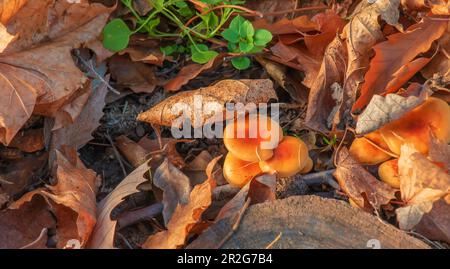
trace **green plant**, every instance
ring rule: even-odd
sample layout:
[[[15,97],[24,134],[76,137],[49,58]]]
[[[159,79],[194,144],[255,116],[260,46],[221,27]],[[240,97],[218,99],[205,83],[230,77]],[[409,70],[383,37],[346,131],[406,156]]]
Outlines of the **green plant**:
[[[268,31],[264,29],[255,30],[251,22],[247,20],[240,16],[236,16],[231,22],[229,28],[223,31],[222,34],[223,38],[228,41],[228,48],[230,52],[242,54],[252,53],[256,53],[261,52],[264,48],[272,39],[272,34]],[[247,69],[250,64],[250,59],[244,56],[240,56],[232,59],[232,63],[234,67],[240,70]]]
[[[200,0],[207,7],[201,12],[196,12],[186,0],[148,0],[154,9],[145,17],[141,17],[133,6],[132,0],[121,0],[124,6],[128,8],[136,20],[136,29],[131,30],[123,20],[118,18],[109,22],[103,31],[103,42],[106,49],[115,52],[125,49],[128,45],[131,36],[137,33],[147,33],[150,37],[159,38],[180,37],[185,39],[187,45],[173,45],[161,47],[161,51],[166,55],[170,55],[174,53],[185,53],[190,52],[193,61],[202,64],[206,63],[217,56],[218,52],[210,49],[206,44],[213,38],[220,36],[220,32],[231,17],[242,10],[248,10],[239,6],[246,1],[236,0]],[[229,28],[222,32],[222,36],[228,41],[228,51],[238,55],[231,60],[233,66],[240,70],[248,68],[251,60],[247,57],[239,55],[260,52],[273,37],[267,30],[255,30],[249,21],[240,16],[236,16],[232,21]],[[158,29],[162,16],[178,28],[179,33],[171,33],[163,32]]]

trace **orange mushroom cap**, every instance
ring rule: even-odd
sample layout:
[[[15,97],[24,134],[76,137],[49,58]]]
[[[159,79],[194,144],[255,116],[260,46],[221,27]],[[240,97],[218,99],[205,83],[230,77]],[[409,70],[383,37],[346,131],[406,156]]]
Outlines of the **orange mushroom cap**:
[[[378,164],[387,160],[391,158],[391,156],[381,150],[379,148],[389,151],[387,145],[382,138],[379,132],[376,131],[368,134],[364,137],[359,138],[355,138],[353,142],[350,147],[349,151],[353,158],[362,164],[369,165],[373,165]],[[373,143],[380,147],[378,148],[372,144]],[[369,140],[372,142],[371,144]]]
[[[400,149],[403,144],[408,143],[413,144],[418,151],[424,154],[427,154],[430,140],[430,131],[439,139],[448,143],[450,142],[450,108],[446,102],[437,98],[430,97],[421,105],[406,114],[401,118],[386,125],[379,129],[381,134],[391,151],[398,155],[400,154]]]
[[[400,188],[400,180],[398,172],[398,159],[392,159],[381,164],[378,169],[378,174],[381,180],[382,181],[386,183],[392,187],[398,189]]]
[[[230,151],[226,156],[223,167],[223,171],[224,177],[228,182],[229,184],[240,187],[244,186],[251,180],[256,176],[262,172],[257,162],[250,162],[244,161],[238,158],[233,154]]]
[[[257,162],[262,160],[266,160],[272,157],[273,153],[273,149],[275,149],[283,138],[283,132],[279,124],[268,117],[261,115],[251,114],[253,115],[248,115],[244,118],[235,120],[234,122],[227,125],[224,131],[224,143],[229,152],[243,160],[253,162]]]
[[[274,150],[274,154],[272,158],[268,160],[259,162],[259,166],[263,172],[272,174],[277,173],[281,177],[287,177],[292,176],[300,172],[307,166],[312,162],[308,154],[308,150],[307,146],[301,139],[294,137],[290,136],[286,136],[281,142],[278,147]],[[305,169],[306,171],[311,169]]]

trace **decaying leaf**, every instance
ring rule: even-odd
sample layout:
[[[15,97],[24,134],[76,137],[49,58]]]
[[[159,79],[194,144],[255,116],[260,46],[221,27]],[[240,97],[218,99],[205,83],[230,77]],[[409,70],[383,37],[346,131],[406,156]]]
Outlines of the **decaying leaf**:
[[[127,137],[123,135],[116,138],[116,147],[129,163],[136,168],[140,166],[142,164],[147,160],[149,159],[149,152],[140,145]]]
[[[418,96],[411,96],[405,97],[395,94],[388,94],[384,97],[379,95],[374,95],[369,104],[362,114],[358,117],[358,121],[356,125],[356,132],[359,134],[366,134],[376,130],[388,123],[402,117],[406,113],[423,103],[425,95]]]
[[[361,89],[361,95],[357,100],[353,107],[353,111],[361,110],[369,103],[374,94],[381,94],[386,92],[386,88],[397,72],[404,66],[410,64],[418,54],[428,51],[434,41],[442,36],[447,27],[447,22],[438,20],[434,20],[426,16],[422,21],[408,28],[405,33],[399,33],[388,36],[388,40],[373,46],[376,54],[371,61],[369,69],[365,76],[365,81]],[[415,47],[410,45],[415,43]],[[415,74],[410,74],[409,78]]]
[[[168,98],[138,116],[138,120],[157,125],[170,126],[176,121],[176,125],[180,127],[185,119],[190,120],[193,128],[197,128],[209,123],[215,122],[216,116],[222,116],[225,111],[225,103],[241,103],[245,104],[252,103],[256,104],[265,103],[272,99],[278,99],[274,90],[272,81],[265,79],[259,80],[223,80],[211,86],[192,91],[187,91],[179,93]],[[201,113],[203,117],[203,121],[199,121],[197,113]],[[198,108],[209,111],[198,111]],[[183,114],[188,112],[190,115]]]
[[[153,180],[154,185],[163,191],[163,205],[164,203],[163,215],[166,226],[171,219],[172,215],[179,204],[182,205],[186,205],[189,201],[189,196],[192,190],[190,180],[183,172],[178,169],[166,158],[163,162],[158,168],[155,172]]]
[[[146,162],[137,168],[122,181],[112,192],[99,203],[97,213],[97,223],[92,233],[92,236],[87,246],[88,248],[97,249],[110,249],[114,248],[114,237],[117,220],[111,220],[111,212],[127,197],[135,193],[139,192],[138,186],[149,180],[143,175],[148,171],[149,167]]]
[[[345,70],[344,66],[345,66],[347,59],[345,45],[339,37],[336,37],[326,49],[324,58],[319,72],[311,88],[309,98],[307,111],[305,120],[307,125],[311,128],[318,131],[327,132],[327,122],[330,114],[336,105],[336,101],[332,96],[331,85],[335,83],[342,84],[344,78]]]
[[[375,209],[378,210],[383,205],[389,204],[390,200],[395,199],[395,190],[383,182],[379,181],[360,165],[349,153],[347,148],[343,147],[337,154],[337,167],[334,175],[343,191],[360,207],[364,208],[367,202]]]
[[[85,83],[87,79],[83,73],[75,66],[70,51],[96,38],[99,34],[109,15],[110,9],[100,4],[90,4],[86,1],[79,1],[75,3],[60,0],[56,1],[45,0],[47,1],[22,1],[22,5],[13,10],[5,9],[1,10],[0,17],[4,17],[0,35],[4,36],[6,31],[16,36],[9,43],[4,46],[0,55],[0,87],[2,94],[9,98],[3,98],[0,107],[0,143],[9,144],[18,131],[33,113],[53,117],[57,112]],[[47,43],[41,43],[44,39]]]
[[[203,183],[195,186],[190,194],[188,204],[178,204],[170,220],[167,225],[167,230],[158,233],[149,237],[142,247],[146,249],[175,249],[183,246],[193,227],[200,222],[202,213],[209,207],[212,201],[212,192],[215,186],[215,180],[212,176],[213,169],[221,157],[217,157],[208,166],[207,171],[208,179]]]
[[[58,248],[64,248],[69,240],[78,240],[83,247],[89,238],[96,222],[96,200],[95,200],[97,181],[96,173],[88,169],[83,165],[76,152],[73,148],[64,147],[62,151],[56,151],[56,171],[55,176],[58,182],[53,186],[48,186],[28,193],[9,208],[19,210],[23,204],[25,204],[32,200],[34,196],[41,196],[47,199],[51,206],[57,219],[58,226],[57,228]]]
[[[433,203],[450,193],[450,175],[443,169],[431,161],[424,155],[418,152],[413,145],[406,144],[401,147],[401,152],[398,164],[398,169],[400,180],[400,188],[402,200],[406,203],[406,206],[396,210],[398,223],[401,229],[410,230],[420,222],[424,214],[432,211]]]
[[[447,213],[450,212],[450,206],[444,199],[440,199],[440,200],[434,203],[432,210],[424,215],[419,223],[415,228],[416,231],[430,239],[444,241],[450,244],[450,214]]]

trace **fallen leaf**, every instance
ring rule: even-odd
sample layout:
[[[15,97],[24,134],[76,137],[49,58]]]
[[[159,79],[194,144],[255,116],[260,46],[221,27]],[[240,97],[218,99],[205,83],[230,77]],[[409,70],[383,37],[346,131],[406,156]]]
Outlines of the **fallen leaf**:
[[[159,42],[154,40],[142,41],[138,39],[136,40],[131,40],[129,46],[125,49],[118,53],[121,55],[128,54],[131,60],[135,62],[140,62],[162,66],[165,59],[165,55],[161,52]]]
[[[56,185],[38,189],[26,194],[14,204],[9,207],[12,209],[20,209],[22,205],[32,200],[34,196],[38,195],[49,199],[49,203],[54,211],[58,224],[65,223],[69,225],[58,225],[56,232],[59,248],[64,248],[69,240],[78,240],[83,247],[89,238],[96,222],[96,194],[97,178],[95,172],[86,168],[78,157],[77,152],[72,148],[64,147],[62,151],[56,150],[56,168],[55,177],[57,181]]]
[[[276,176],[266,174],[255,178],[248,183],[226,204],[222,208],[215,219],[213,224],[206,229],[202,234],[190,244],[187,247],[187,249],[216,249],[220,248],[238,227],[241,218],[249,205],[252,204],[262,203],[266,201],[275,201]]]
[[[381,206],[388,204],[390,200],[395,199],[395,190],[383,182],[379,181],[360,165],[349,153],[347,148],[343,147],[337,152],[337,167],[334,175],[343,191],[359,206],[363,209],[368,202],[377,211]]]
[[[151,66],[141,62],[135,62],[124,56],[116,55],[109,59],[109,69],[111,73],[111,78],[115,80],[120,87],[129,88],[136,93],[152,93],[156,87],[159,83],[154,73],[154,68]]]
[[[186,205],[178,204],[170,220],[167,225],[167,230],[160,232],[149,237],[143,245],[143,249],[176,249],[182,247],[184,244],[193,227],[200,222],[202,213],[209,207],[212,201],[212,192],[215,186],[215,181],[212,175],[213,169],[221,157],[217,157],[208,166],[207,171],[208,179],[203,183],[195,186],[190,194],[189,201]]]
[[[346,22],[337,14],[331,10],[327,10],[326,12],[315,15],[311,20],[318,25],[318,29],[320,33],[315,35],[311,35],[305,34],[304,39],[305,45],[312,54],[317,56],[321,56],[325,53],[326,48],[333,40],[342,30]]]
[[[123,135],[118,137],[117,136],[115,144],[117,148],[119,151],[132,166],[136,168],[138,167],[146,161],[150,156],[149,157],[149,152],[137,143],[133,141],[127,137]]]
[[[358,121],[356,125],[356,132],[359,134],[366,134],[378,129],[389,122],[399,119],[406,113],[423,103],[426,96],[425,95],[404,97],[396,94],[387,94],[385,97],[378,95],[373,96],[368,106],[358,118]]]
[[[433,203],[437,201],[448,194],[450,190],[450,175],[443,169],[431,161],[424,155],[418,152],[413,145],[406,144],[401,147],[401,152],[398,164],[398,169],[400,180],[400,190],[402,199],[407,205],[396,210],[397,214],[397,218],[400,228],[405,230],[409,230],[415,227],[420,221],[424,214],[432,211]]]
[[[432,79],[435,74],[443,77],[444,83],[450,83],[450,59],[449,55],[450,49],[450,32],[448,29],[445,33],[438,41],[439,46],[437,54],[433,58],[430,63],[421,70],[421,74],[428,79]]]
[[[199,75],[204,71],[210,69],[218,61],[216,60],[222,58],[219,56],[202,65],[196,63],[184,66],[176,76],[170,80],[164,85],[164,89],[169,92],[176,92],[180,90],[183,85],[187,84],[191,80],[195,78]]]
[[[98,36],[109,15],[110,9],[100,4],[89,4],[85,1],[78,3],[70,3],[61,0],[56,2],[54,6],[48,6],[52,1],[29,1],[13,14],[8,15],[9,19],[4,30],[19,35],[3,51],[0,57],[0,71],[2,75],[0,79],[0,88],[5,96],[10,96],[10,98],[2,98],[3,102],[0,106],[0,143],[9,144],[18,131],[33,113],[51,117],[83,86],[87,79],[84,75],[75,65],[70,52],[73,48],[77,48]],[[39,43],[45,39],[46,43]],[[47,22],[51,19],[52,23]]]
[[[97,215],[97,222],[87,247],[93,249],[110,249],[114,248],[114,238],[117,220],[111,220],[111,212],[127,197],[135,193],[139,192],[138,186],[149,180],[144,175],[148,172],[149,168],[148,164],[144,163],[136,169],[130,174],[106,197],[98,204]]]
[[[431,10],[432,13],[438,15],[449,15],[450,13],[450,7],[448,3],[448,0],[401,0],[402,5],[406,7],[407,9],[412,10],[423,11],[427,11]]]
[[[400,70],[405,65],[410,63],[418,54],[429,50],[433,41],[441,37],[447,27],[447,23],[445,22],[425,17],[422,21],[408,28],[405,33],[399,33],[388,36],[388,40],[374,46],[375,56],[371,61],[369,69],[365,76],[365,81],[361,89],[361,94],[352,108],[353,111],[361,110],[369,103],[374,94],[381,94],[386,92],[386,88],[396,72]],[[415,43],[415,47],[410,45]]]
[[[93,139],[92,134],[99,125],[100,127],[100,120],[103,116],[103,109],[105,106],[105,99],[108,92],[106,84],[101,84],[98,88],[94,88],[90,97],[77,118],[74,123],[53,132],[51,143],[51,147],[55,149],[65,145],[79,149]],[[109,75],[105,79],[107,83],[109,80]]]
[[[44,131],[41,127],[40,129],[31,129],[20,132],[18,135],[17,134],[9,146],[15,148],[17,148],[24,152],[31,153],[36,152],[41,150],[45,148],[44,141]]]
[[[431,160],[436,163],[443,164],[445,169],[450,172],[450,145],[436,138],[433,132],[430,132],[430,143],[428,155]]]
[[[192,127],[197,128],[209,123],[216,122],[217,116],[221,116],[225,111],[225,103],[242,103],[244,104],[253,103],[257,104],[262,103],[266,103],[271,99],[277,99],[276,94],[273,88],[273,83],[267,79],[261,79],[259,80],[223,80],[211,86],[205,88],[201,88],[197,90],[182,92],[167,98],[147,111],[138,115],[138,120],[157,125],[170,126],[175,123],[181,123],[187,119],[191,120]],[[189,107],[191,111],[195,111],[193,107],[205,104],[214,104],[214,107],[209,107],[213,110],[208,113],[202,111],[203,121],[200,121],[192,115],[182,115],[180,111],[173,112],[173,109],[177,109]],[[180,103],[182,107],[175,105]],[[199,103],[200,98],[202,103]]]
[[[155,172],[153,179],[153,184],[157,187],[163,191],[163,199],[162,201],[164,205],[163,213],[164,221],[167,226],[178,205],[187,205],[189,201],[189,197],[192,190],[190,180],[183,172],[178,169],[166,158],[163,162],[158,168]]]
[[[335,83],[342,85],[344,77],[345,71],[344,67],[347,60],[345,45],[339,37],[336,37],[327,48],[319,71],[310,91],[307,110],[305,120],[305,124],[314,130],[325,132],[328,132],[327,123],[330,114],[336,105],[336,101],[332,96],[332,91],[330,91],[330,87]]]
[[[434,240],[444,241],[450,244],[450,214],[447,213],[450,212],[450,206],[443,198],[433,204],[433,207],[430,212],[424,214],[420,222],[415,228],[416,231],[429,239]]]
[[[298,37],[300,33],[304,33],[312,31],[315,31],[319,29],[319,27],[316,22],[311,21],[308,16],[300,16],[291,20],[285,17],[279,20],[272,24],[265,19],[256,20],[253,24],[256,29],[265,29],[269,31],[274,35],[281,35],[294,34]]]
[[[0,249],[16,249],[24,247],[36,241],[44,229],[49,229],[55,227],[55,221],[50,211],[50,207],[46,202],[44,198],[36,196],[32,199],[20,205],[20,208],[16,209],[8,209],[0,212],[0,238]],[[33,244],[30,248],[42,249],[46,247],[46,240],[44,241],[40,240],[37,244]],[[44,239],[47,239],[47,234],[45,234]]]

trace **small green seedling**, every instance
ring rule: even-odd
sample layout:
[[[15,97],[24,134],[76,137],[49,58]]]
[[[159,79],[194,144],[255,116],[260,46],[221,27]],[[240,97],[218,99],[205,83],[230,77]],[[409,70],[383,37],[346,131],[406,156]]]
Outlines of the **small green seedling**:
[[[256,53],[261,52],[264,48],[273,38],[271,33],[265,29],[261,29],[255,30],[251,22],[245,19],[241,16],[236,16],[231,22],[228,29],[224,30],[222,33],[223,38],[228,41],[228,48],[230,52],[242,54]],[[250,65],[251,62],[249,58],[245,56],[240,56],[232,59],[232,63],[234,67],[240,70],[247,69]]]

